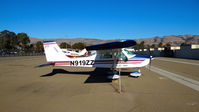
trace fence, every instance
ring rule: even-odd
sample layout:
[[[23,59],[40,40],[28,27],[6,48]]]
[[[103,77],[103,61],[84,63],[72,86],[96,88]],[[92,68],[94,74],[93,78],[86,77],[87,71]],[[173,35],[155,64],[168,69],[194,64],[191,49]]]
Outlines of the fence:
[[[0,50],[0,57],[4,57],[19,56],[40,56],[44,55],[44,52],[43,51],[31,50],[22,51],[18,50]]]

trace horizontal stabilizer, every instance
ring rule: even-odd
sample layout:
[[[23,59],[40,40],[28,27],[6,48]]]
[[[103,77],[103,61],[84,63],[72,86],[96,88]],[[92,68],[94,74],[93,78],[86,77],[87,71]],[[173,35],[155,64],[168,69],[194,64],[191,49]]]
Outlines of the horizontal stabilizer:
[[[48,66],[53,65],[55,64],[53,63],[49,63],[47,64],[43,64],[35,66],[35,68]]]
[[[114,49],[123,48],[130,47],[136,45],[136,41],[132,40],[121,40],[117,41],[105,43],[95,45],[87,46],[86,49],[89,50],[99,50]]]

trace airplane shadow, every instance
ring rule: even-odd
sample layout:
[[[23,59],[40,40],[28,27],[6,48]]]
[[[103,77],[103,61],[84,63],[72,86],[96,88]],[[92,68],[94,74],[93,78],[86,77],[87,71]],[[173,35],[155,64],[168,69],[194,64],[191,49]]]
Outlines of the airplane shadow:
[[[42,77],[48,77],[53,76],[59,74],[67,74],[82,75],[89,75],[89,77],[83,82],[86,83],[111,83],[112,81],[112,80],[107,78],[108,74],[109,76],[108,71],[110,71],[110,69],[98,68],[97,67],[94,71],[82,72],[73,72],[67,71],[63,69],[53,69],[52,72],[51,72],[47,74],[39,76]],[[128,75],[130,73],[126,72],[123,72],[120,74],[124,75]]]
[[[47,74],[39,76],[42,77],[48,77],[53,76],[59,74],[67,74],[82,75],[89,75],[89,77],[83,82],[86,83],[108,83],[113,81],[109,79],[107,79],[107,75],[108,75],[106,71],[108,70],[104,69],[100,69],[96,68],[94,71],[82,72],[73,72],[67,71],[63,69],[53,69],[52,72],[51,72]]]
[[[91,73],[92,73],[92,71],[88,72],[73,72],[67,71],[63,69],[53,69],[52,72],[51,72],[47,74],[39,76],[42,77],[46,77],[53,76],[59,74],[74,74],[79,75],[77,74],[82,75],[87,75]]]

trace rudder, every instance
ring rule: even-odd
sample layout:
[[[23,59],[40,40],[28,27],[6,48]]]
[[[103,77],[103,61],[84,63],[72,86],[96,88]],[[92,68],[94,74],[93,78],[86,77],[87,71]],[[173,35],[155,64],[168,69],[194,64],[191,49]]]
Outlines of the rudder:
[[[68,56],[67,58],[55,41],[43,41],[43,44],[46,58],[47,62],[51,62],[64,61],[68,60]]]

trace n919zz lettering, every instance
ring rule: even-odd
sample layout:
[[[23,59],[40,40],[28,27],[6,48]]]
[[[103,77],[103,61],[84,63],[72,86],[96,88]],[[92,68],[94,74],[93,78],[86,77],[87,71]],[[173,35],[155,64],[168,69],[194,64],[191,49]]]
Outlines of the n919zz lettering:
[[[94,60],[76,60],[74,61],[70,61],[70,65],[73,66],[87,65],[94,65]]]

